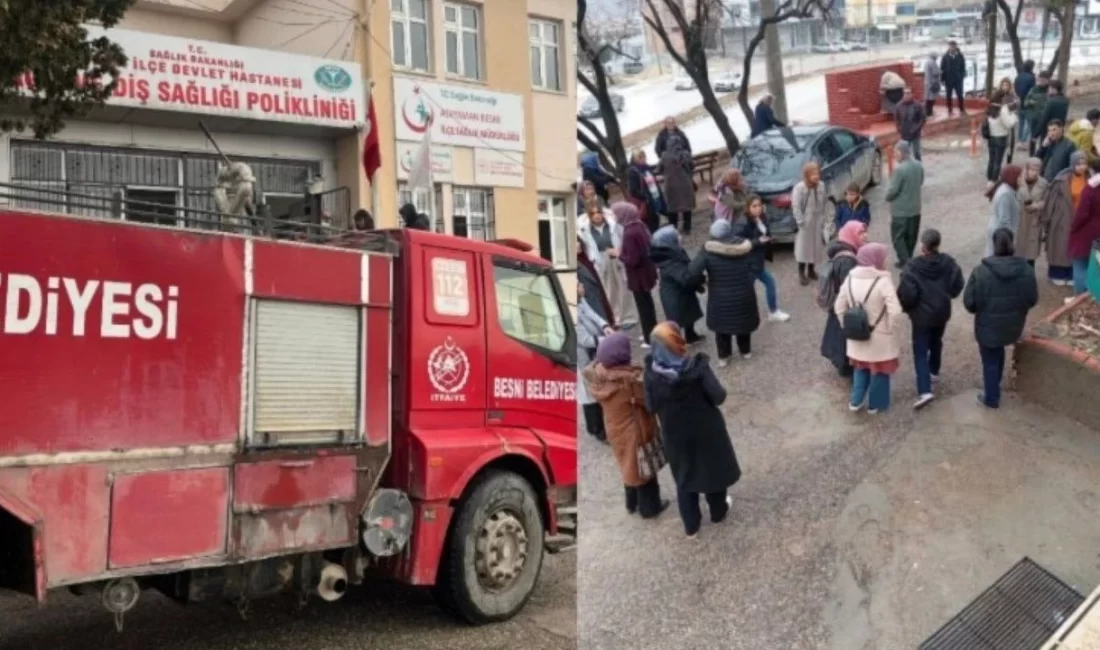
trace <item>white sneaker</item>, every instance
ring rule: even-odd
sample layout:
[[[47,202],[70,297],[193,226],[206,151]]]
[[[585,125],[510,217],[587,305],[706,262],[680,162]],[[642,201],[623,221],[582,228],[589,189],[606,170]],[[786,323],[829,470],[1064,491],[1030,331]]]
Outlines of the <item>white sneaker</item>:
[[[913,406],[914,410],[919,410],[934,400],[935,395],[931,393],[927,393],[919,396]]]
[[[741,355],[743,359],[751,359],[752,355],[751,353],[746,353],[748,354],[743,354]]]
[[[730,362],[729,358],[723,358],[725,359],[719,358],[716,364],[718,368],[725,368],[729,366]]]
[[[1064,299],[1064,304],[1068,305],[1069,304],[1073,302],[1076,298],[1076,296],[1072,296]]]
[[[848,405],[850,411],[853,412],[858,412],[863,409],[863,405],[862,404],[854,405],[850,403]]]
[[[651,348],[650,344],[644,342],[644,341],[640,344],[640,348],[644,350],[647,350]]]
[[[880,411],[877,409],[868,409],[867,413],[873,415],[878,413]]]
[[[787,322],[791,318],[789,314],[781,310],[777,310],[769,315],[769,321],[778,322]]]

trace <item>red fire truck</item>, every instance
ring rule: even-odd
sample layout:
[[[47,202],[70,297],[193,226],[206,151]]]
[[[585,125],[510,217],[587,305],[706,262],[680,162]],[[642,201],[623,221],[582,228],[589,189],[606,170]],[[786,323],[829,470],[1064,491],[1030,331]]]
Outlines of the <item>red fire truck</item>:
[[[289,591],[336,601],[350,585],[380,574],[432,589],[442,607],[473,624],[508,619],[524,606],[537,580],[545,552],[568,545],[575,528],[576,470],[575,335],[566,297],[550,266],[516,242],[482,242],[419,231],[376,231],[337,246],[280,241],[247,235],[26,212],[0,212],[0,585],[45,602],[50,589],[97,594],[118,622],[152,588],[184,603],[225,598],[243,608],[254,598]]]

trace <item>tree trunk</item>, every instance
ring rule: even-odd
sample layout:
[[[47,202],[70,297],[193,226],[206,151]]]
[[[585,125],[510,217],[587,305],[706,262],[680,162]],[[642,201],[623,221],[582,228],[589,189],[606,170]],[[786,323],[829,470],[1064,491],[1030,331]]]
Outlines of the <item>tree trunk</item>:
[[[1014,68],[1018,72],[1022,70],[1024,60],[1018,30],[1020,12],[1022,11],[1023,0],[1017,0],[1016,14],[1014,16],[1006,0],[997,0],[997,5],[1001,12],[1005,25],[1005,29],[1012,51]]]
[[[1062,36],[1059,47],[1058,54],[1058,74],[1057,78],[1062,82],[1064,89],[1068,82],[1068,70],[1071,52],[1071,46],[1074,34],[1075,24],[1075,3],[1069,3],[1063,8],[1064,18],[1062,22]]]
[[[779,121],[787,122],[788,119],[781,51],[776,24],[772,23],[764,27],[767,77],[769,92],[774,97],[773,108]],[[760,10],[761,16],[768,17],[776,15],[775,0],[760,0]]]
[[[994,87],[995,62],[996,54],[997,20],[997,12],[992,10],[986,18],[987,32],[987,66],[985,84],[985,94],[986,98],[991,100]]]
[[[741,86],[738,92],[738,102],[742,110],[751,129],[754,119],[754,115],[753,110],[748,101],[748,90],[750,83],[750,78],[752,59],[759,45],[764,40],[764,29],[759,29],[746,47],[745,57],[743,61],[742,81]]]
[[[709,83],[699,85],[698,89],[703,100],[703,105],[714,121],[726,144],[726,148],[732,157],[740,148],[740,142],[733,129],[723,107],[719,102]]]

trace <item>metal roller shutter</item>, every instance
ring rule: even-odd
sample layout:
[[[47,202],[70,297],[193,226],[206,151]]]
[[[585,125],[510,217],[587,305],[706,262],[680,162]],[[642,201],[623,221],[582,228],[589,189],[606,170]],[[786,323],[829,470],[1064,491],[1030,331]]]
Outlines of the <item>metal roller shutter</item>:
[[[253,412],[252,440],[254,444],[302,444],[355,439],[358,430],[361,330],[360,309],[356,307],[262,300],[256,300],[253,324],[254,357],[252,386]]]

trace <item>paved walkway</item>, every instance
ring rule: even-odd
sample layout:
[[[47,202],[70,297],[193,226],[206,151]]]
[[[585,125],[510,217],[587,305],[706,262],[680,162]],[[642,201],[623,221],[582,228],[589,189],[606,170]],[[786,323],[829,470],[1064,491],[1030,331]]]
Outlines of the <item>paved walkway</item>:
[[[850,414],[844,405],[847,391],[817,350],[825,317],[813,302],[814,287],[799,287],[790,250],[780,252],[772,269],[778,280],[781,305],[794,316],[789,324],[764,323],[754,338],[754,356],[718,372],[731,393],[724,410],[745,475],[734,490],[734,516],[720,527],[705,526],[697,540],[686,540],[674,509],[652,523],[625,515],[617,470],[607,448],[581,435],[581,530],[578,563],[578,631],[581,647],[599,649],[676,647],[685,649],[888,650],[912,648],[1025,554],[1087,592],[1100,580],[1095,548],[1100,547],[1100,435],[1018,403],[1010,394],[1001,412],[980,411],[973,399],[981,378],[970,318],[959,303],[947,333],[945,365],[939,400],[917,415],[910,406],[916,396],[909,351],[905,351],[893,386],[894,407],[884,415]],[[927,154],[924,226],[940,228],[945,247],[968,272],[979,261],[990,205],[982,195],[984,161],[956,152]],[[888,242],[888,215],[879,189],[872,191],[872,239]],[[1037,319],[1060,303],[1066,292],[1042,282]],[[661,486],[670,497],[674,488],[666,471]]]

